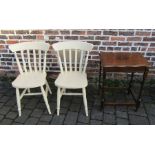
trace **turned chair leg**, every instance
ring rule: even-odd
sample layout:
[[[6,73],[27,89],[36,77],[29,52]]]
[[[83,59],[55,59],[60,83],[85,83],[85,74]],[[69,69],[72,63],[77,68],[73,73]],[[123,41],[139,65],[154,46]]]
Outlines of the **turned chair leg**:
[[[60,109],[60,105],[61,93],[60,95],[61,92],[59,86],[57,89],[57,114],[59,117]]]
[[[19,116],[21,116],[21,102],[20,97],[19,88],[16,88],[16,94],[17,104]]]
[[[84,105],[85,109],[86,116],[88,116],[88,108],[87,103],[86,92],[85,88],[82,88],[83,98]]]

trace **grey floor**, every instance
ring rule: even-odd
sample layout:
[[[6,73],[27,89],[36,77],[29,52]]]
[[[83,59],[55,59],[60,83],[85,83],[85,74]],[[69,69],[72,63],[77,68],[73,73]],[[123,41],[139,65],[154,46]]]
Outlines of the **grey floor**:
[[[48,96],[50,107],[51,107],[52,115],[49,115],[46,108],[41,96],[25,97],[22,101],[22,116],[18,117],[17,107],[16,102],[15,90],[9,82],[0,82],[0,124],[3,125],[51,125],[110,125],[142,125],[155,124],[155,86],[145,87],[143,94],[142,102],[138,111],[136,112],[134,111],[135,107],[119,106],[106,106],[102,109],[100,109],[100,98],[98,94],[96,85],[90,84],[87,89],[87,96],[89,111],[89,117],[85,116],[82,97],[78,96],[65,96],[62,98],[60,116],[56,116],[56,89],[53,85],[52,87],[53,94]],[[116,92],[107,94],[107,99],[109,98],[110,100],[114,98],[118,102],[122,102],[122,97],[124,96],[124,92]]]

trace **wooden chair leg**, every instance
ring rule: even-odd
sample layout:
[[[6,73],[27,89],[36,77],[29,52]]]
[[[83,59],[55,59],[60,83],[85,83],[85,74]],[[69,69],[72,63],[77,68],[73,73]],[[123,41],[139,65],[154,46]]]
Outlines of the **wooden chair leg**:
[[[20,97],[19,88],[16,88],[16,94],[17,104],[19,116],[21,116],[21,102]]]
[[[86,116],[88,116],[88,108],[87,103],[86,92],[85,88],[82,88],[83,98],[84,105],[85,109]]]
[[[57,89],[57,114],[59,117],[60,109],[60,105],[61,93],[60,95],[61,92],[59,86]]]
[[[41,91],[46,105],[47,109],[49,113],[50,114],[51,114],[50,105],[49,107],[48,101],[45,90],[44,89],[42,85],[41,87]]]

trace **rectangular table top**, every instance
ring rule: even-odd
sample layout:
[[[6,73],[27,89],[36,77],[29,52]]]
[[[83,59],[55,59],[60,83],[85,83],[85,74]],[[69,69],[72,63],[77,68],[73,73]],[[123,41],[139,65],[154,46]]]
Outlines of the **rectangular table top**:
[[[149,67],[149,63],[148,62],[142,55],[143,54],[138,53],[124,52],[101,52],[100,54],[100,58],[102,67]]]

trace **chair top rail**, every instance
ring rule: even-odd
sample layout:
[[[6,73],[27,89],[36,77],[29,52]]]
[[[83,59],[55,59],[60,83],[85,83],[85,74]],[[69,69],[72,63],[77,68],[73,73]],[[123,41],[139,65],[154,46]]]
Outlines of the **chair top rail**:
[[[54,49],[54,50],[58,51],[66,49],[66,50],[69,49],[77,49],[85,51],[91,51],[93,47],[93,44],[85,42],[79,41],[63,41],[65,42],[61,42],[55,43],[52,45]]]
[[[24,50],[34,50],[32,49],[39,50],[48,51],[50,45],[49,44],[42,41],[35,41],[31,42],[24,42],[15,44],[9,45],[9,49],[13,52]]]

